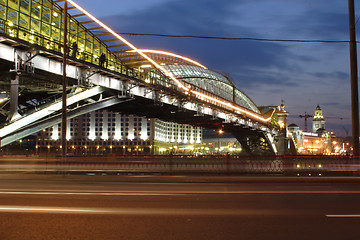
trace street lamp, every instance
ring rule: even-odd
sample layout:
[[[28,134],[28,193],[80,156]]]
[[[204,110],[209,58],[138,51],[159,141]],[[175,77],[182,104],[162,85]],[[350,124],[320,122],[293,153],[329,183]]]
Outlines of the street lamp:
[[[64,28],[63,49],[63,66],[62,95],[62,156],[65,157],[67,153],[67,143],[66,135],[67,111],[66,93],[67,87],[67,78],[66,74],[67,56],[67,37],[68,31],[67,27],[67,23],[68,5],[66,0],[64,4],[64,9],[63,13],[64,17]]]
[[[350,49],[350,56],[351,88],[351,101],[352,123],[352,128],[353,148],[354,146],[353,153],[354,156],[359,156],[359,111],[358,88],[358,66],[357,62],[356,31],[355,26],[356,28],[355,15],[354,4],[354,0],[348,0],[349,16],[349,26],[350,40],[349,45]]]
[[[219,129],[218,132],[219,133],[218,138],[218,151],[220,154],[220,136],[222,135],[223,131],[222,129]]]

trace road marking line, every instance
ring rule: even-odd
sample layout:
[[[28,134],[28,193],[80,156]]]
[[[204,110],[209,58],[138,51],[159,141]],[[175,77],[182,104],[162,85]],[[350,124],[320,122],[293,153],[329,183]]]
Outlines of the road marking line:
[[[340,215],[326,215],[326,217],[331,218],[360,218],[360,214],[349,214],[347,215],[344,214]]]

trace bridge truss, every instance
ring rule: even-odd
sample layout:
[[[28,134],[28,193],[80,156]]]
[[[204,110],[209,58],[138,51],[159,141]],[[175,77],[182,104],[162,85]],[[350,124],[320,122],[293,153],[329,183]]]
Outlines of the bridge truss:
[[[222,128],[232,133],[249,153],[277,153],[274,139],[279,133],[274,126],[274,114],[264,117],[254,103],[232,83],[229,77],[213,71],[190,59],[170,53],[139,49],[87,12],[73,1],[69,0],[71,6],[67,17],[69,45],[67,75],[69,80],[68,91],[68,109],[78,113],[69,114],[69,118],[84,112],[88,104],[93,104],[90,109],[98,109],[116,105],[116,111],[132,113],[216,129]],[[64,22],[63,5],[64,1],[38,0],[0,0],[0,51],[1,71],[0,87],[3,97],[0,103],[0,116],[2,124],[0,129],[1,147],[37,130],[53,124],[59,119],[61,101],[59,97],[62,88],[61,84]],[[114,99],[104,104],[103,99]],[[106,62],[101,61],[101,55],[105,56]]]

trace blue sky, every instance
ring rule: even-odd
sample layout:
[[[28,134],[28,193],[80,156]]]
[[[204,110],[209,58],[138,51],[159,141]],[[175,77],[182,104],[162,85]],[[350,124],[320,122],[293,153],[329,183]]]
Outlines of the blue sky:
[[[332,117],[327,119],[327,129],[345,137],[344,127],[351,133],[350,96],[349,63],[349,48],[347,43],[291,43],[221,40],[187,39],[166,38],[143,36],[128,36],[123,36],[139,48],[148,48],[166,50],[194,59],[212,69],[224,71],[230,74],[238,88],[242,90],[258,105],[280,105],[282,98],[290,114],[289,123],[295,123],[304,129],[304,120],[295,116],[306,112],[312,114],[317,104],[321,105],[325,116]],[[101,1],[89,0],[76,0],[76,2],[118,32],[151,33],[183,35],[198,35],[232,37],[245,37],[283,39],[303,39],[348,40],[348,10],[347,1],[331,0],[225,0],[221,1],[215,0],[108,0]],[[360,11],[359,1],[355,0],[356,12]],[[339,121],[336,117],[345,118]]]

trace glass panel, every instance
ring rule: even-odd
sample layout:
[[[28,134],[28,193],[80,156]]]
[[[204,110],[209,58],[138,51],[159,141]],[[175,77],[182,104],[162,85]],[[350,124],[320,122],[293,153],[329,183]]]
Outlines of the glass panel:
[[[84,38],[84,34],[85,30],[82,28],[80,28],[78,32],[78,39],[83,38]]]
[[[29,6],[30,8],[29,0],[21,0],[20,3],[20,10],[22,13],[29,14],[29,9],[30,11]]]
[[[77,42],[77,35],[75,31],[75,33],[73,32],[69,34],[68,42],[70,43]]]
[[[13,25],[17,25],[18,23],[18,13],[14,10],[9,8],[8,11],[7,18],[8,16],[8,22],[12,22]]]
[[[87,41],[92,42],[92,34],[91,34],[88,32],[86,32],[86,36],[85,37]]]
[[[60,33],[60,29],[56,28],[57,27],[52,27],[51,30],[51,37],[57,41],[60,41],[61,38]]]
[[[31,29],[35,31],[36,33],[40,33],[41,32],[43,34],[40,28],[40,21],[36,19],[32,18],[31,21]]]
[[[18,6],[19,1],[17,0],[9,0],[9,6],[15,8]]]
[[[53,11],[52,14],[52,21],[51,25],[56,27],[59,28],[60,28],[61,16],[61,12],[59,11]]]
[[[79,32],[78,35],[78,44],[79,52],[81,53],[85,51],[85,45],[84,34],[81,32]]]
[[[0,5],[0,18],[5,20],[6,18],[6,8],[4,6]]]
[[[69,42],[74,43],[72,42],[77,42],[78,28],[78,26],[75,21],[71,20],[70,19],[69,34]]]
[[[98,41],[94,41],[93,48],[93,61],[91,61],[95,64],[99,63],[98,62],[98,59],[100,55],[99,45]]]
[[[42,21],[48,23],[52,22],[51,21],[51,4],[47,2],[42,6]]]
[[[29,29],[29,16],[24,14],[20,14],[20,16],[19,23],[20,27],[24,28]]]
[[[92,53],[92,45],[93,39],[91,35],[92,34],[87,33],[86,36],[86,41],[85,45],[86,43],[85,50],[87,52]]]
[[[5,30],[5,26],[3,22],[0,22],[0,32],[4,32]]]
[[[42,30],[41,32],[44,36],[49,37],[51,36],[50,31],[50,26],[48,24],[44,23],[42,25]]]
[[[31,17],[38,18],[38,19],[40,18],[41,6],[35,3],[32,4],[31,13]]]

